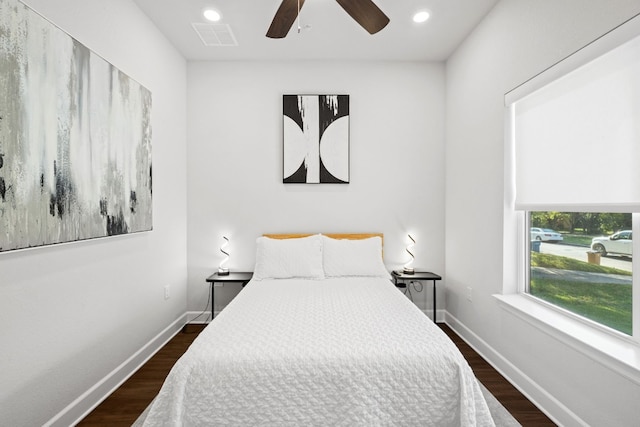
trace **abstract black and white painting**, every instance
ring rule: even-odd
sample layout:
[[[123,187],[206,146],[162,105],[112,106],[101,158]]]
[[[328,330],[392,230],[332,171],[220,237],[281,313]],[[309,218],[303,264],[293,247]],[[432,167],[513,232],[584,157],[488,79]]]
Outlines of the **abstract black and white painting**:
[[[284,142],[283,183],[349,183],[349,95],[283,95],[283,126]]]
[[[0,5],[0,252],[142,231],[152,230],[152,198],[151,115],[151,94],[148,90],[18,0],[1,0]]]

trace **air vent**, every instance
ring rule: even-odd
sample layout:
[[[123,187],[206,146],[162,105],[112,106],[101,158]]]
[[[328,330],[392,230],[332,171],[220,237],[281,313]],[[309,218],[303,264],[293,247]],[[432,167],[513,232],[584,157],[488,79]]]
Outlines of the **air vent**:
[[[207,46],[239,46],[232,31],[229,25],[225,24],[192,23],[192,26],[206,47]]]

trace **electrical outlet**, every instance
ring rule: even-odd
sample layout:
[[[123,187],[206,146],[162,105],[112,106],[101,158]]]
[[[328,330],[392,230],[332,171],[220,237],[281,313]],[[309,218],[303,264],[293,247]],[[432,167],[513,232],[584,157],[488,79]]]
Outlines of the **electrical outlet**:
[[[169,286],[168,284],[164,286],[164,299],[167,300],[170,298],[170,284]]]
[[[467,296],[466,296],[468,301],[471,302],[472,300],[472,287],[467,287]]]

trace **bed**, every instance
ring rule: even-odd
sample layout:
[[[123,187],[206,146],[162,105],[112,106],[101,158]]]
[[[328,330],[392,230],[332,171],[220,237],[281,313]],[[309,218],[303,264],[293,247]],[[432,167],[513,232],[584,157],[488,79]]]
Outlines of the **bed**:
[[[494,424],[478,383],[468,364],[450,339],[393,285],[382,261],[382,235],[359,234],[352,236],[300,235],[266,236],[258,237],[254,277],[238,295],[201,333],[173,368],[147,414],[144,426],[325,426],[419,425],[424,426],[490,426]]]

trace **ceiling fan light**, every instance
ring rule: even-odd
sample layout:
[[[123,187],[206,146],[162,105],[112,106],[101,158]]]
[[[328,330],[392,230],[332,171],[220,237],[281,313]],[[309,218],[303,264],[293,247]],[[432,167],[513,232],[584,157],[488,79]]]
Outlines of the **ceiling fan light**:
[[[416,13],[413,17],[413,21],[417,23],[422,23],[427,21],[430,17],[430,13],[427,11],[421,11]]]
[[[217,11],[213,9],[204,9],[203,14],[204,18],[212,22],[216,22],[220,21],[222,17],[220,13]]]

